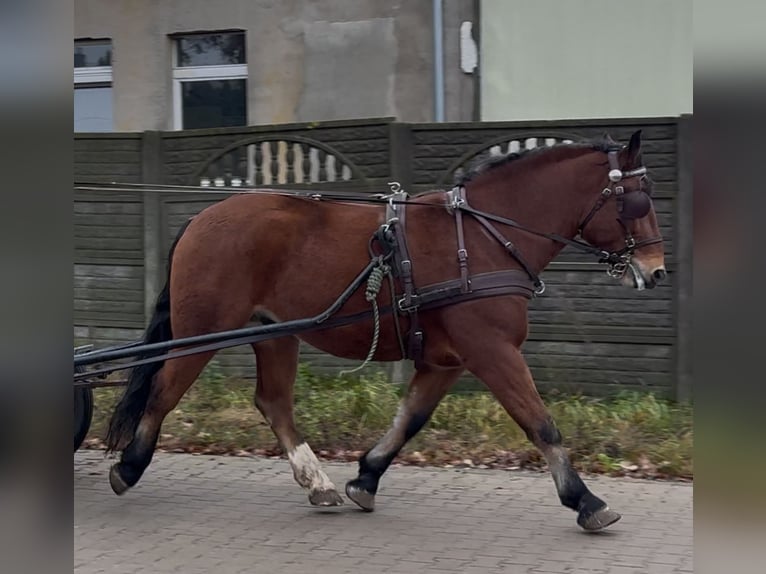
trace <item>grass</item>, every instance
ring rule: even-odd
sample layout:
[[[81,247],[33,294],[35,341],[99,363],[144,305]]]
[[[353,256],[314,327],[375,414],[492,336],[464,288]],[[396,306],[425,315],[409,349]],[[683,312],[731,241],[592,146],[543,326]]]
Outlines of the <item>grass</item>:
[[[692,479],[693,473],[693,436],[692,407],[661,400],[649,394],[635,393],[604,399],[575,396],[560,396],[546,400],[576,467],[581,471],[644,477]],[[545,468],[544,461],[537,450],[494,398],[486,392],[447,395],[424,429],[403,449],[396,461],[403,463],[476,466],[484,468]],[[354,460],[382,436],[394,418],[402,389],[387,382],[382,375],[340,379],[318,376],[302,366],[295,387],[295,415],[298,428],[315,451],[324,458]],[[165,421],[158,447],[166,450],[209,453],[281,455],[281,450],[270,428],[252,405],[252,383],[223,376],[216,365],[212,363]],[[95,390],[95,410],[88,445],[98,449],[112,408],[123,389]]]

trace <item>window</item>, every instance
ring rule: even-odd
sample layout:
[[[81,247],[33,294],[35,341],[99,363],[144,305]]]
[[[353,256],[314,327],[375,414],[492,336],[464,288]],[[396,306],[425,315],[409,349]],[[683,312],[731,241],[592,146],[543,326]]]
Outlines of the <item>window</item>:
[[[245,50],[245,34],[240,32],[184,35],[174,37],[173,62],[174,129],[187,129],[238,126],[247,126],[247,68]]]
[[[112,81],[112,48],[110,40],[89,40],[85,41],[75,41],[74,50],[74,132],[108,132],[113,130]]]

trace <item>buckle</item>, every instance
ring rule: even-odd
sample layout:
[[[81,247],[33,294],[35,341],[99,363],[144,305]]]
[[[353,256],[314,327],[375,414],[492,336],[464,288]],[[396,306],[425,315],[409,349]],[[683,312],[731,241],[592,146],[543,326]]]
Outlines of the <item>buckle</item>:
[[[406,296],[398,300],[397,306],[401,312],[405,312],[409,313],[416,310],[419,306],[418,299],[420,298],[416,295],[413,295],[410,299],[410,304],[406,306]]]
[[[457,186],[450,190],[447,194],[449,202],[449,208],[453,210],[458,209],[466,203],[460,192],[460,187]]]

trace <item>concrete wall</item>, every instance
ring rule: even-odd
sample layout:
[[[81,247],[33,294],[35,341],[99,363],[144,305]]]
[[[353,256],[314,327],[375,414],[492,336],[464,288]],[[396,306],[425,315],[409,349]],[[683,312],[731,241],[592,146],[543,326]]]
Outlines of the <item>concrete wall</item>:
[[[481,0],[481,120],[576,119],[618,117],[675,116],[692,112],[692,1],[687,0]]]
[[[111,38],[113,43],[114,131],[172,130],[172,66],[170,33],[232,29],[245,29],[247,36],[249,125],[369,117],[392,116],[403,121],[429,121],[433,119],[433,45],[431,0],[409,0],[405,2],[381,2],[373,0],[215,0],[75,0],[75,38]],[[446,90],[446,117],[450,121],[473,119],[473,76],[460,72],[457,30],[463,20],[472,18],[473,2],[449,0],[444,2],[444,28],[450,44],[445,44]]]

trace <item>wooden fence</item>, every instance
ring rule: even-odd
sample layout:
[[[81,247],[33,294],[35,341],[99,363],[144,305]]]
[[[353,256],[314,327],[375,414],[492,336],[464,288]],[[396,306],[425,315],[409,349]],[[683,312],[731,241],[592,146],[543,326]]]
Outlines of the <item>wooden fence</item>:
[[[111,182],[186,185],[263,185],[387,193],[389,181],[398,180],[409,193],[451,186],[455,173],[481,155],[611,134],[614,139],[625,142],[636,128],[642,129],[645,161],[656,184],[655,205],[665,242],[669,282],[655,290],[641,292],[621,287],[589,259],[567,247],[542,276],[548,287],[545,295],[530,304],[531,332],[524,351],[541,391],[572,391],[601,395],[631,388],[686,401],[692,397],[688,346],[691,267],[691,205],[690,116],[678,118],[655,118],[538,122],[430,124],[402,124],[385,118],[379,119],[187,131],[75,135],[75,182]],[[74,327],[76,341],[106,345],[139,338],[163,281],[168,247],[184,219],[222,197],[198,192],[77,190],[75,194],[75,260]],[[246,348],[220,352],[219,360],[228,372],[254,377],[253,356]],[[336,371],[351,364],[304,347],[302,358],[318,369]],[[397,380],[407,376],[408,362],[383,367]]]

